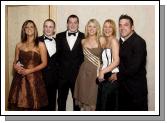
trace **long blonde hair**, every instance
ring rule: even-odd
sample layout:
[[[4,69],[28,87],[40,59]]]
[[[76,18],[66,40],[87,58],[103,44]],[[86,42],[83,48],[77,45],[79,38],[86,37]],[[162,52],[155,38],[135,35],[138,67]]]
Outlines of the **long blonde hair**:
[[[97,40],[98,42],[101,35],[101,28],[99,22],[95,19],[90,19],[86,25],[85,28],[85,38],[88,38],[89,34],[88,33],[88,26],[90,23],[94,23],[96,27],[97,32],[96,33]]]

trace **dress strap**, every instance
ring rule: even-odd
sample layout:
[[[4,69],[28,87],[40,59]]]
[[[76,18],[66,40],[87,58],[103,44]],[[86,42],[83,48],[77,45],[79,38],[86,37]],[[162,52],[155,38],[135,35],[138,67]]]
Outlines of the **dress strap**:
[[[87,48],[83,48],[83,52],[86,58],[93,64],[97,67],[101,66],[100,65],[100,58],[91,53]]]

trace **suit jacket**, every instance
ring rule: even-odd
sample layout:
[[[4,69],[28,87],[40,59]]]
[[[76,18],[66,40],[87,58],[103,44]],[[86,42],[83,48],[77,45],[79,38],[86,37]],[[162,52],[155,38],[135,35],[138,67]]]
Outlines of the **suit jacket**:
[[[66,35],[66,31],[64,32],[62,32],[56,35],[56,39],[59,43],[59,49],[60,53],[59,51],[60,55],[59,53],[60,63],[60,78],[63,79],[72,79],[70,80],[75,81],[76,78],[78,74],[79,68],[81,64],[83,61],[83,52],[82,48],[81,41],[84,37],[84,34],[80,32],[79,33],[76,41],[72,49],[73,50],[71,50],[67,41]]]
[[[59,51],[59,47],[58,43],[55,38],[54,38],[56,42],[56,53],[50,57],[49,54],[48,49],[47,52],[47,62],[48,60],[47,65],[42,71],[44,75],[45,78],[45,74],[49,71],[54,71],[55,73],[55,71],[58,72],[59,64],[59,55],[58,57]],[[38,40],[45,43],[44,40],[44,35],[43,35],[39,37],[38,36]],[[57,73],[54,74],[56,75]]]
[[[119,81],[121,86],[134,98],[139,99],[147,95],[147,86],[146,71],[146,67],[145,69],[146,63],[146,55],[147,57],[146,44],[144,39],[143,39],[138,35],[134,32],[123,44],[123,42],[120,38],[120,59],[119,72],[117,75],[118,81]]]

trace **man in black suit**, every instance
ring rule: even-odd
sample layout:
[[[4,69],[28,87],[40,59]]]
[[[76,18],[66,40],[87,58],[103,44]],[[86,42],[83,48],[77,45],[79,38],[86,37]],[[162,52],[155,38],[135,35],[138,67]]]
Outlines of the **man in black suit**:
[[[147,57],[146,45],[145,40],[140,37],[134,30],[133,20],[130,16],[126,15],[121,15],[119,19],[119,30],[121,38],[120,39],[120,60],[119,71],[116,75],[112,75],[111,79],[117,79],[120,85],[119,92],[119,110],[126,111],[146,111],[148,110],[147,97],[147,85],[146,70],[145,65],[146,67],[146,55]]]
[[[56,39],[60,44],[60,70],[59,77],[58,96],[58,110],[61,111],[65,111],[66,109],[66,102],[69,90],[70,89],[73,97],[76,78],[78,74],[80,66],[83,61],[83,53],[82,48],[81,41],[84,37],[84,34],[78,30],[79,26],[79,18],[75,15],[70,15],[67,20],[67,30],[56,35]],[[75,104],[74,98],[73,100],[73,110],[76,111],[80,110],[79,107],[78,108]]]
[[[43,28],[43,33],[44,33],[40,38],[39,36],[39,41],[43,41],[44,42],[48,52],[47,51],[48,61],[48,65],[44,68],[42,72],[43,72],[43,76],[46,86],[47,93],[48,97],[48,106],[44,108],[43,108],[40,110],[55,111],[56,109],[56,93],[58,89],[57,90],[58,82],[58,57],[58,44],[53,36],[54,36],[55,32],[55,23],[52,19],[48,19],[44,21]]]

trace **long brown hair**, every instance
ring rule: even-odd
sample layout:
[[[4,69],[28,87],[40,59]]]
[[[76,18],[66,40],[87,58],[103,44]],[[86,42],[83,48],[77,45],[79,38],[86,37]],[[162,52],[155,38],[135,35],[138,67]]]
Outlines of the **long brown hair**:
[[[35,29],[34,34],[34,40],[33,38],[34,42],[34,45],[37,46],[38,46],[39,41],[38,40],[38,33],[36,25],[32,20],[27,20],[23,23],[21,31],[21,42],[23,42],[23,43],[27,41],[27,35],[25,31],[25,29],[28,23],[32,23],[34,27],[34,31]]]

